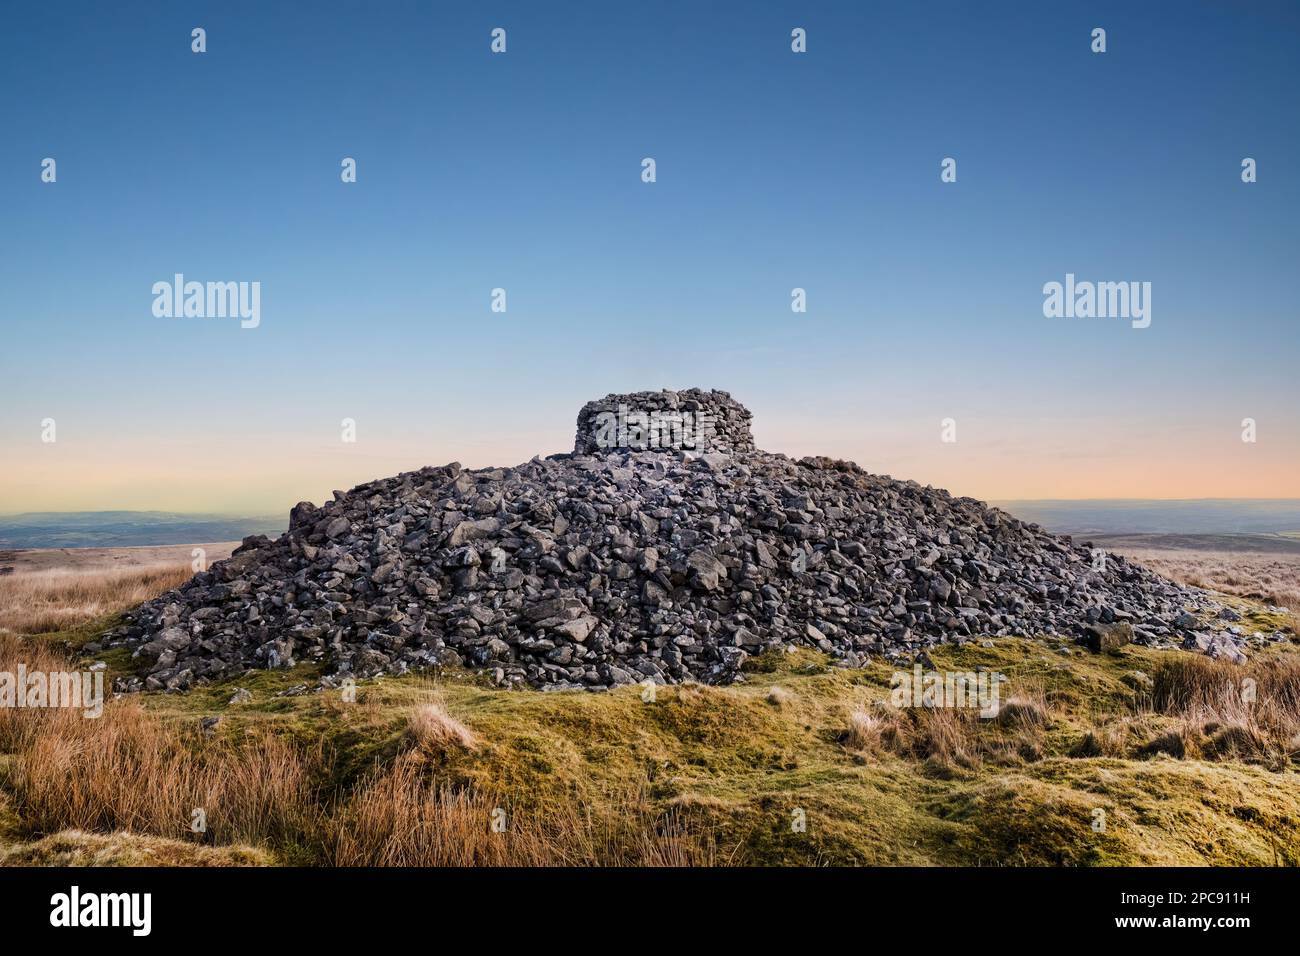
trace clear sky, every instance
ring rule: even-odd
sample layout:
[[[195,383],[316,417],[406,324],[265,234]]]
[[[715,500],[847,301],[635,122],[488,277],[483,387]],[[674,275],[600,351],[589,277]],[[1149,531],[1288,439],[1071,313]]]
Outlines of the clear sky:
[[[1300,268],[1300,5],[1292,3],[534,3],[76,3],[10,5],[0,44],[0,512],[106,508],[265,512],[427,463],[508,464],[570,448],[578,406],[607,392],[695,385],[728,389],[754,411],[757,443],[768,450],[852,458],[869,469],[983,498],[1168,497],[1300,497]],[[261,282],[261,321],[154,317],[152,286],[180,271],[188,280]],[[1043,283],[1078,279],[1152,283],[1151,321],[1043,317]],[[507,29],[507,53],[489,52],[492,28]],[[1258,183],[1241,183],[1242,158],[1258,161]],[[358,182],[340,182],[342,158],[357,159]],[[806,28],[808,53],[790,51],[792,28]],[[939,181],[943,158],[957,159],[957,183]],[[790,311],[793,287],[807,289],[808,312]],[[494,287],[507,289],[507,313],[489,311]],[[193,27],[207,29],[207,53],[191,53]],[[1105,27],[1108,52],[1092,53],[1090,32]],[[342,418],[356,420],[357,442],[340,441]],[[641,182],[643,157],[657,161],[657,182]],[[57,160],[57,182],[41,182],[43,158]],[[955,419],[957,442],[941,442],[941,419]],[[1245,417],[1256,419],[1258,441],[1240,441]],[[56,442],[41,442],[45,418],[56,420]]]

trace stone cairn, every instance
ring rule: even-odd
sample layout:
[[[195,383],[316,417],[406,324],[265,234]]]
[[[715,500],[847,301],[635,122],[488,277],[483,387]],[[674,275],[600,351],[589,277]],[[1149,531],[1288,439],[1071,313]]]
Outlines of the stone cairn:
[[[751,430],[752,413],[726,392],[693,388],[681,391],[642,392],[624,395],[612,394],[583,406],[578,415],[574,454],[593,455],[622,450],[694,451],[733,454],[755,451]]]
[[[1098,564],[1093,551],[968,497],[868,473],[855,464],[822,458],[796,460],[754,448],[750,412],[725,392],[693,389],[606,396],[581,408],[574,451],[506,468],[467,470],[455,462],[368,482],[319,506],[303,501],[290,512],[289,530],[275,540],[250,536],[233,555],[133,612],[98,645],[130,647],[142,672],[118,687],[177,690],[242,674],[248,667],[277,668],[315,661],[327,672],[323,684],[417,669],[473,668],[504,685],[597,689],[631,682],[741,681],[748,658],[801,646],[821,651],[835,664],[854,668],[874,657],[906,664],[931,645],[1003,635],[1060,635],[1110,650],[1129,640],[1161,647],[1183,646],[1232,661],[1245,658],[1247,640],[1237,628],[1217,629],[1208,619],[1221,611],[1203,592],[1180,587],[1114,554]]]

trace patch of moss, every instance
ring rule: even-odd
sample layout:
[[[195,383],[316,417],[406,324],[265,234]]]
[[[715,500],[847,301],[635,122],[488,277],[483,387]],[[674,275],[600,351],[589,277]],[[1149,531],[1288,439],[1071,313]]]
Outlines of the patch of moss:
[[[1270,634],[1278,631],[1282,631],[1293,635],[1297,635],[1295,615],[1281,612],[1271,612],[1258,607],[1248,607],[1244,609],[1240,626],[1249,631],[1259,631]]]

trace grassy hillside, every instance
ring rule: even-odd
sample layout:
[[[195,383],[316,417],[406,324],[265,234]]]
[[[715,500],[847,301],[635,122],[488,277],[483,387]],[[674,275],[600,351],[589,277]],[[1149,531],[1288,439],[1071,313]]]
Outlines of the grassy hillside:
[[[456,864],[480,863],[1070,865],[1143,864],[1291,865],[1300,862],[1300,650],[1284,644],[1239,669],[1189,654],[1129,647],[1116,655],[1096,655],[1062,642],[1007,638],[933,650],[936,669],[1007,674],[1000,717],[989,721],[957,709],[897,710],[887,704],[892,666],[839,670],[809,651],[758,659],[742,685],[560,694],[495,689],[464,672],[363,682],[352,702],[339,690],[296,693],[319,677],[310,667],[254,674],[182,695],[144,694],[113,703],[99,720],[34,711],[0,713],[1,862],[345,863]],[[77,652],[103,621],[76,630],[4,641],[2,669]],[[1244,623],[1271,630],[1279,621],[1255,608]],[[107,655],[112,673],[128,670],[132,662],[121,653]],[[206,814],[206,832],[189,832],[196,807]]]

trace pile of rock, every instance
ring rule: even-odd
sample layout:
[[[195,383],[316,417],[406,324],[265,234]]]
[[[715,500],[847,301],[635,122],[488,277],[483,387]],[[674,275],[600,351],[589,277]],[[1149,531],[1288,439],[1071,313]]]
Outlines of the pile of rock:
[[[753,449],[749,412],[723,392],[691,391],[611,395],[580,412],[575,452],[508,468],[466,470],[453,462],[362,485],[319,507],[304,502],[292,508],[289,531],[276,540],[249,537],[232,557],[136,610],[108,641],[129,644],[148,665],[147,687],[177,689],[259,667],[286,667],[300,661],[322,661],[332,674],[362,677],[426,667],[463,666],[488,670],[499,683],[559,688],[602,687],[632,682],[731,681],[751,654],[798,645],[813,647],[852,667],[875,655],[903,661],[938,641],[962,641],[982,635],[1059,634],[1075,636],[1123,622],[1139,644],[1180,645],[1203,614],[1219,610],[1206,598],[1113,555],[1099,565],[1092,551],[969,498],[868,473],[851,463],[811,457],[798,461]],[[664,448],[618,419],[652,412],[706,414],[711,426],[703,446],[678,434]]]
[[[755,448],[750,425],[753,414],[725,391],[694,389],[679,391],[646,392],[629,395],[611,394],[600,400],[589,402],[579,412],[574,455],[600,455],[619,450],[691,451],[730,454],[753,452]]]

